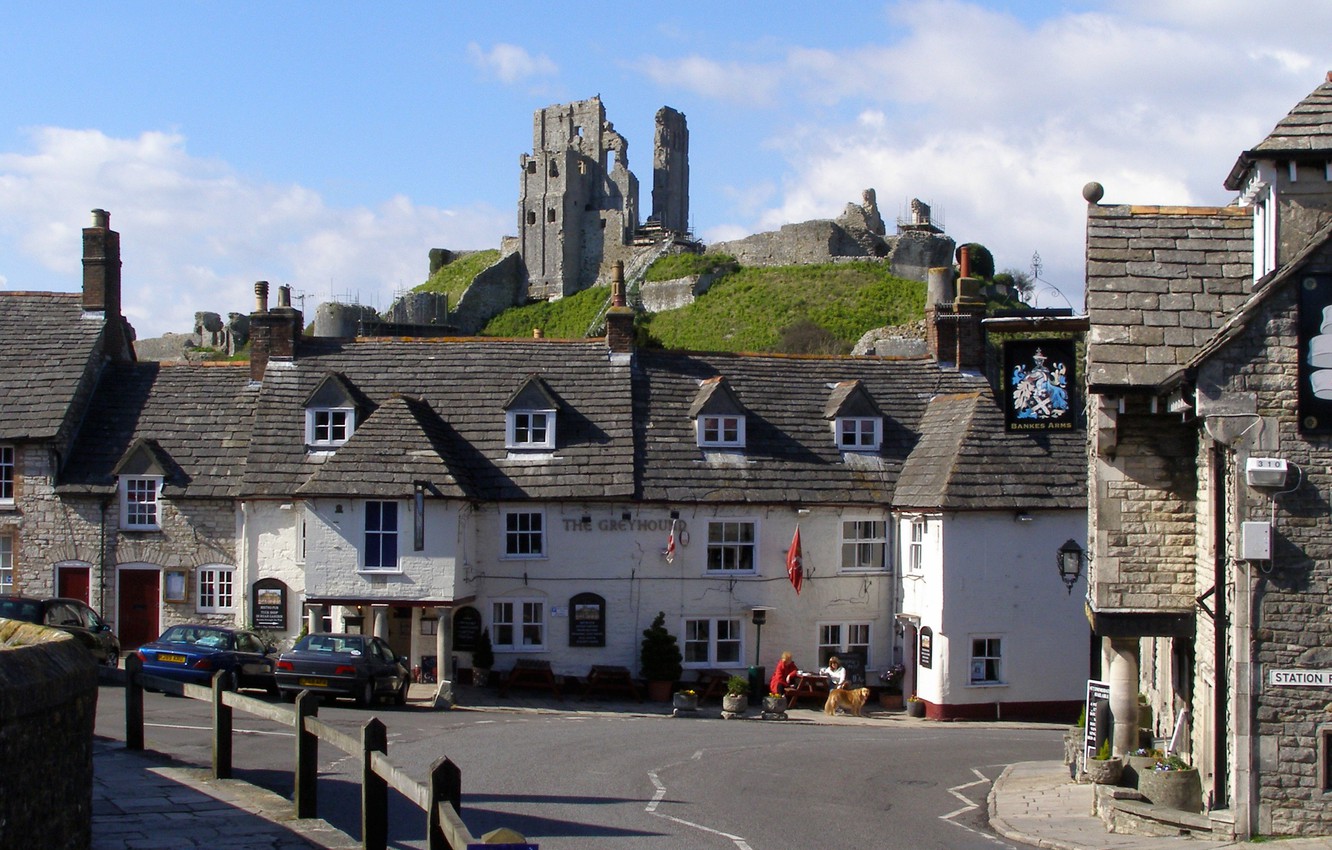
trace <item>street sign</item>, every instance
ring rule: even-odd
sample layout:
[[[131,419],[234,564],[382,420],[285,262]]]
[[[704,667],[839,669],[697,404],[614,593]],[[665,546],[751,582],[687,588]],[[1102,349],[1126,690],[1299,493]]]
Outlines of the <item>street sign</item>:
[[[1269,671],[1269,683],[1274,686],[1332,687],[1332,670],[1307,670],[1275,669]]]

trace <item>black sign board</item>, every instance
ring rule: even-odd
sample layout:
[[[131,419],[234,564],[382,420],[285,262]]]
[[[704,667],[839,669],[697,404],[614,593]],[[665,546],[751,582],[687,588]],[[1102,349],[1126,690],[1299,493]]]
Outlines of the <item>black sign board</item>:
[[[1332,433],[1332,275],[1326,274],[1301,275],[1299,284],[1298,367],[1298,418],[1300,430],[1306,433]]]
[[[1074,341],[1065,339],[1013,340],[1004,344],[1003,393],[1005,400],[1007,430],[1069,430],[1074,428],[1077,406],[1074,401],[1076,351]]]
[[[256,629],[273,631],[287,631],[287,614],[288,586],[277,578],[265,578],[257,581],[252,585],[253,601],[253,621]]]
[[[1085,715],[1086,720],[1084,745],[1087,757],[1094,756],[1099,745],[1099,741],[1110,734],[1110,719],[1100,717],[1098,707],[1106,704],[1110,695],[1110,688],[1107,682],[1095,680],[1087,680]],[[1102,724],[1107,725],[1105,730],[1099,729]]]
[[[569,633],[569,646],[574,647],[606,647],[606,605],[603,597],[592,593],[583,593],[573,596],[570,600]]]
[[[477,609],[469,606],[458,609],[453,616],[453,650],[464,651],[470,652],[475,650],[483,627],[481,615]]]
[[[842,668],[846,670],[846,682],[847,686],[855,685],[860,686],[864,684],[864,675],[866,662],[865,651],[861,649],[847,649],[830,654],[837,657]]]
[[[919,630],[918,641],[918,648],[919,666],[926,668],[932,668],[932,639],[933,635],[931,627],[923,627]]]

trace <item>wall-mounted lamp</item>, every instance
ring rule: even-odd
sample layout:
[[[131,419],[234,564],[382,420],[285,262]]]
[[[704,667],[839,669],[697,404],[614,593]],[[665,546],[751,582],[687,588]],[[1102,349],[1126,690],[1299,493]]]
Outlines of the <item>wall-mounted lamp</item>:
[[[1028,523],[1034,521],[1035,517],[1029,513],[1020,511],[1015,514],[1014,521],[1021,523]]]
[[[752,609],[752,622],[756,627],[755,658],[754,667],[759,665],[761,641],[761,631],[762,627],[766,622],[766,615],[770,608],[762,606],[757,606]]]
[[[1070,595],[1072,588],[1081,576],[1086,554],[1076,541],[1070,539],[1058,549],[1057,562],[1060,577],[1066,586]]]

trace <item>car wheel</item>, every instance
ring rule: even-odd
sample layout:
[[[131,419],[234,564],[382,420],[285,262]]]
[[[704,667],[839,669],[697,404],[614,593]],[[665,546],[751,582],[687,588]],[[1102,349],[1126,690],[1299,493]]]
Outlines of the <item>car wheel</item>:
[[[357,696],[356,701],[361,707],[367,707],[373,704],[375,695],[373,680],[372,679],[365,682]]]
[[[407,703],[409,684],[408,680],[404,679],[403,683],[397,692],[396,692],[394,701],[397,706],[405,706]]]

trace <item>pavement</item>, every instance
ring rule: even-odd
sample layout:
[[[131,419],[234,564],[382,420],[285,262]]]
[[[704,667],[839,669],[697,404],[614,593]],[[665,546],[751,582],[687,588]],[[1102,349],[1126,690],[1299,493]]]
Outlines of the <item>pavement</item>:
[[[348,850],[361,844],[321,820],[295,820],[290,800],[239,780],[213,780],[209,770],[180,763],[161,753],[127,751],[121,741],[98,737],[94,741],[92,850],[143,850],[197,848],[213,850],[302,850],[309,847]],[[1188,836],[1163,837],[1111,834],[1093,810],[1094,786],[1073,782],[1061,761],[1034,761],[1009,765],[994,782],[989,797],[990,826],[1001,836],[1016,843],[1057,850],[1200,850],[1268,847],[1272,842],[1235,842]],[[465,710],[502,712],[619,713],[628,712],[663,715],[664,705],[601,701],[593,703],[516,692],[501,700],[494,692],[464,687],[458,689]],[[927,724],[935,721],[910,718],[903,712],[872,711],[868,717],[826,716],[818,707],[793,709],[791,720],[817,724],[876,725],[887,723]],[[1332,837],[1280,839],[1281,850],[1332,850]],[[412,685],[408,705],[431,711],[435,685]]]

